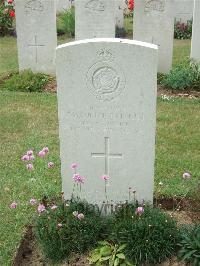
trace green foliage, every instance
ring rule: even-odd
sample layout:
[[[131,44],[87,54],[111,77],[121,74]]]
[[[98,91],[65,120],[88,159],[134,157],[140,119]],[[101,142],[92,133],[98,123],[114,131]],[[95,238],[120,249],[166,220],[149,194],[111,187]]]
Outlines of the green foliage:
[[[189,225],[191,226],[186,226],[182,227],[181,232],[181,239],[179,244],[178,245],[180,246],[179,257],[184,261],[191,263],[195,266],[199,266],[200,264],[200,225],[194,226]]]
[[[164,78],[161,82],[163,85],[173,90],[183,90],[187,91],[194,90],[200,91],[200,67],[199,63],[191,61],[185,61],[177,65],[171,70],[169,74],[166,74]]]
[[[164,78],[165,78],[165,74],[163,73],[157,73],[157,84],[161,84]]]
[[[68,10],[59,14],[57,20],[57,29],[58,35],[66,34],[71,37],[74,37],[75,35],[75,10],[73,6]]]
[[[116,26],[115,31],[115,37],[118,38],[125,38],[126,36],[126,31],[124,27],[120,28],[121,27]]]
[[[118,245],[111,242],[105,241],[100,241],[99,243],[99,247],[93,250],[89,258],[89,262],[91,265],[95,265],[97,266],[101,265],[118,266],[134,266],[128,261],[127,261],[125,256],[123,252],[126,247],[126,244]]]
[[[174,38],[177,39],[191,39],[192,35],[192,20],[188,20],[190,21],[187,21],[187,23],[179,22],[175,22],[174,29]]]
[[[0,36],[4,36],[11,33],[13,30],[14,13],[13,4],[9,4],[6,6],[5,7],[4,1],[1,0],[0,3]]]
[[[40,92],[42,91],[44,86],[52,79],[50,76],[44,74],[38,73],[35,74],[29,70],[25,71],[22,71],[24,72],[10,74],[9,78],[0,81],[0,89],[12,91],[35,92]]]
[[[107,219],[103,219],[100,214],[99,210],[92,205],[85,202],[71,201],[67,207],[65,203],[59,203],[57,210],[51,210],[50,205],[51,204],[47,204],[46,211],[37,217],[36,226],[36,235],[39,242],[46,257],[54,261],[58,261],[65,258],[69,258],[73,251],[78,254],[85,253],[96,245],[97,241],[107,236],[108,228],[109,228]],[[84,219],[79,219],[72,213],[75,211],[84,214]],[[63,227],[57,227],[60,223]]]
[[[117,241],[120,243],[126,243],[125,254],[129,260],[137,264],[144,263],[151,263],[154,265],[161,262],[170,257],[175,253],[176,245],[178,238],[178,230],[175,221],[169,216],[165,213],[158,209],[153,208],[149,207],[144,207],[144,211],[141,215],[135,214],[136,207],[131,204],[126,204],[119,209],[115,215],[115,219],[113,229],[113,241]]]

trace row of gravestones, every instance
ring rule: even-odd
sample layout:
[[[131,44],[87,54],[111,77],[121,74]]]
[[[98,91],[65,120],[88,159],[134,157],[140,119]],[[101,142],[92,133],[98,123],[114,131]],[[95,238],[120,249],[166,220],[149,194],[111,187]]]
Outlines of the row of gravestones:
[[[15,0],[16,18],[16,22],[19,66],[20,70],[30,69],[34,72],[43,72],[49,74],[55,74],[55,49],[57,45],[56,24],[56,13],[58,1],[50,0]],[[93,32],[93,37],[114,37],[115,31],[115,25],[121,26],[123,22],[123,12],[125,5],[123,0],[111,0],[105,3],[107,1],[91,0],[86,1],[84,0],[76,0],[76,39],[84,38],[90,38],[89,32]],[[105,8],[99,15],[98,9],[101,9],[102,2]],[[66,5],[66,7],[62,1],[62,6],[67,8],[72,1],[71,0]],[[111,25],[106,26],[106,22],[111,23]],[[109,31],[112,26],[112,33]],[[88,9],[83,7],[88,6]],[[109,18],[109,11],[111,15]]]
[[[156,115],[156,81],[158,60],[158,46],[153,44],[144,42],[111,38],[105,37],[114,37],[114,28],[112,14],[113,1],[103,0],[76,0],[76,41],[59,46],[56,50],[56,71],[58,90],[58,106],[59,128],[62,180],[62,186],[66,198],[70,198],[72,193],[84,197],[90,202],[98,205],[106,201],[116,203],[120,203],[126,200],[135,198],[140,201],[153,201],[153,191]],[[54,49],[56,45],[55,7],[53,0],[48,0],[48,6],[45,0],[16,0],[17,26],[20,68],[28,68],[33,65],[36,72],[39,65],[42,72],[54,72]],[[140,19],[147,29],[135,23],[134,27],[135,33],[139,27],[141,34],[152,32],[151,36],[157,37],[156,24],[167,24],[165,36],[172,38],[169,27],[171,27],[171,18],[169,11],[171,4],[169,0],[137,0],[135,8],[135,20]],[[85,183],[81,177],[73,180],[69,165],[74,162],[78,162],[80,169],[80,174],[85,177]],[[86,39],[94,36],[99,37],[99,33],[102,39]],[[195,10],[199,10],[199,0]],[[103,175],[111,177],[101,179]],[[76,186],[74,181],[81,182]],[[78,24],[77,19],[83,23]],[[154,42],[151,38],[149,41]]]
[[[187,21],[192,19],[193,13],[193,4],[194,0],[174,0],[175,2],[175,19],[176,21],[180,21],[186,23]],[[123,12],[120,11],[123,11],[125,0],[115,0],[117,5],[119,5],[117,8],[119,12],[117,12],[116,17],[116,21],[118,26],[121,27],[123,26]],[[71,3],[75,1],[76,0],[57,0],[56,6],[56,10],[59,12],[61,12],[70,8]]]
[[[55,74],[55,47],[57,46],[56,25],[56,3],[52,0],[47,1],[43,0],[16,0],[16,16],[18,43],[19,64],[20,70],[30,68],[35,72],[42,72],[51,74]],[[134,39],[155,44],[159,46],[159,54],[158,71],[164,73],[168,73],[171,68],[172,63],[173,45],[174,16],[173,12],[174,8],[174,0],[135,0],[134,25]],[[120,6],[119,0],[77,0],[76,3],[75,22],[76,20],[75,35],[77,40],[89,38],[102,37],[115,37],[115,32],[116,12],[112,12],[116,9],[116,1],[118,1],[118,9],[123,10],[123,6]],[[200,28],[199,23],[200,18],[199,13],[199,3],[200,1],[196,0],[195,4],[192,49],[191,56],[196,59],[200,59],[200,53],[198,48],[200,40],[199,35]]]

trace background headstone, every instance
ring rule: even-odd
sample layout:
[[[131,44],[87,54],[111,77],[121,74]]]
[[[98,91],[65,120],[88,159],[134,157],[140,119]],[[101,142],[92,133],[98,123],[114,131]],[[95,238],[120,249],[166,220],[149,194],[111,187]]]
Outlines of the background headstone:
[[[107,38],[115,37],[115,0],[75,0],[75,36],[76,40],[95,38]]]
[[[185,23],[189,20],[191,20],[193,16],[194,0],[175,0],[175,9],[174,7],[175,13],[175,19],[176,21],[180,21]]]
[[[155,44],[159,46],[158,72],[167,73],[170,71],[172,65],[173,49],[174,25],[174,0],[135,0],[134,16],[133,37],[134,39]]]
[[[124,9],[128,6],[125,4],[125,0],[115,0],[116,9],[115,20],[116,20],[115,22],[117,27],[122,28],[124,27]]]
[[[71,6],[71,2],[72,4],[71,0],[55,0],[57,1],[56,4],[56,8],[57,12],[62,12],[68,10]]]
[[[79,166],[78,172],[85,177],[85,183],[82,187],[82,195],[90,202],[100,204],[105,200],[104,182],[100,177],[105,174],[111,176],[107,187],[108,199],[115,203],[128,200],[130,187],[136,190],[136,198],[140,201],[144,200],[152,202],[153,198],[154,157],[155,141],[156,112],[157,46],[150,44],[135,41],[118,39],[95,39],[72,42],[68,44],[62,45],[57,48],[57,70],[58,92],[59,127],[60,140],[63,190],[67,199],[71,197],[74,185],[70,168],[70,163],[77,162]]]
[[[19,69],[21,70],[30,69],[34,72],[41,72],[49,74],[55,74],[55,49],[57,45],[56,20],[56,15],[55,0],[15,0],[16,18],[17,41],[18,49],[18,53]]]
[[[191,54],[191,58],[195,59],[196,60],[200,61],[200,2],[199,0],[195,0],[194,7],[193,23],[192,34]]]

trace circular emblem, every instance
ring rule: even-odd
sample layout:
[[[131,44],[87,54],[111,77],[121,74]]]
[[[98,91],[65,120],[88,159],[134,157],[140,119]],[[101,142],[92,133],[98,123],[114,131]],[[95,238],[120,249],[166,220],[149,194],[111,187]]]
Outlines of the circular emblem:
[[[123,72],[118,65],[117,65],[112,62],[108,62],[102,61],[104,62],[98,62],[95,64],[91,66],[87,73],[87,86],[96,97],[98,99],[104,101],[109,101],[113,99],[119,95],[122,91],[124,89],[125,83],[125,78]]]

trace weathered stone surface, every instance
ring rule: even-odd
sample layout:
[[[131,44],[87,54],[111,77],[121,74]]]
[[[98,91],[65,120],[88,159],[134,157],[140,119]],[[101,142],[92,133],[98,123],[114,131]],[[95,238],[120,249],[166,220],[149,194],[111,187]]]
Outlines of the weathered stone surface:
[[[194,9],[193,22],[192,37],[191,54],[191,58],[196,59],[194,60],[200,61],[200,1],[196,0],[195,0]]]
[[[134,16],[133,37],[134,39],[155,44],[159,46],[159,50],[158,71],[164,73],[168,73],[172,66],[173,47],[174,25],[174,0],[135,0]]]
[[[93,38],[110,38],[115,37],[115,0],[75,0],[75,36],[76,40],[86,39]]]
[[[185,23],[189,20],[191,20],[193,16],[194,0],[175,0],[175,17],[176,21],[180,21]]]
[[[124,9],[127,7],[125,3],[125,0],[115,0],[116,9],[115,18],[115,23],[117,27],[122,28],[124,27]]]
[[[141,42],[118,39],[94,39],[90,40],[78,41],[59,46],[57,50],[57,69],[59,124],[63,190],[67,199],[71,197],[74,185],[70,163],[77,162],[79,166],[78,172],[86,178],[80,194],[90,202],[100,204],[106,200],[116,203],[123,202],[134,196],[131,190],[136,190],[135,196],[139,201],[146,200],[152,202],[153,198],[154,156],[155,143],[156,97],[157,53],[157,46]],[[111,178],[106,182],[99,177],[107,174]]]
[[[22,70],[26,69],[30,69],[34,72],[41,72],[51,74],[55,74],[55,50],[57,45],[56,22],[56,17],[55,0],[15,0],[16,16],[17,41],[18,49],[18,53],[19,69]]]
[[[56,8],[57,12],[63,12],[67,10],[71,7],[71,2],[72,4],[71,0],[56,0]]]

